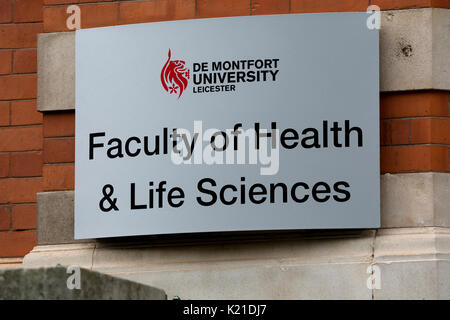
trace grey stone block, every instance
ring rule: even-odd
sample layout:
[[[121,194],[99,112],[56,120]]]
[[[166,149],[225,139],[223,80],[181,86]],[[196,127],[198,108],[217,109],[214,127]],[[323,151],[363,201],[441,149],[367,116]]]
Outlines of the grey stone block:
[[[394,228],[381,230],[377,234],[374,250],[374,264],[379,267],[379,274],[381,278],[381,288],[374,290],[374,299],[450,299],[450,284],[448,280],[450,275],[449,251],[450,245],[450,228]]]
[[[433,60],[433,88],[445,90],[450,90],[450,9],[433,9]]]
[[[46,192],[37,194],[37,240],[38,244],[57,244],[75,242],[74,237],[74,191],[59,191],[57,192]]]
[[[59,33],[48,33],[38,35],[38,111],[67,110],[71,110],[75,108],[75,32],[61,32]]]
[[[166,295],[164,291],[156,288],[93,271],[85,269],[80,269],[80,288],[69,289],[67,284],[68,278],[72,276],[73,271],[68,273],[66,268],[62,267],[55,267],[51,268],[27,269],[20,269],[0,270],[0,300],[32,299],[45,300],[49,299],[66,300],[83,300],[87,299],[114,300],[118,299],[149,300],[166,300]]]
[[[408,227],[450,227],[450,216],[448,213],[450,206],[450,173],[429,173],[386,174],[381,176],[381,224],[382,228]]]
[[[382,13],[380,35],[380,91],[395,91],[429,89],[450,90],[450,9],[425,8],[417,9],[386,11]]]

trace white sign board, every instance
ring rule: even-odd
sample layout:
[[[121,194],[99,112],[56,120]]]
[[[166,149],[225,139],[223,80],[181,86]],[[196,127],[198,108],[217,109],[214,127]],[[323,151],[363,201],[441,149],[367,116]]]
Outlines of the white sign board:
[[[140,24],[81,30],[76,31],[76,146],[75,235],[76,239],[137,235],[224,231],[346,228],[371,228],[379,226],[379,108],[378,31],[367,28],[367,13],[332,13],[326,14],[279,15],[191,20]]]

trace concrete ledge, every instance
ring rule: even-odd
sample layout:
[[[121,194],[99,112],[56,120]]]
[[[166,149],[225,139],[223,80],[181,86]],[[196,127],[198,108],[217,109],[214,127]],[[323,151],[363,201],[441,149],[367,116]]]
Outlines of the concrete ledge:
[[[68,289],[67,284],[68,278],[72,275],[73,271],[68,274],[66,268],[60,267],[52,268],[26,269],[4,270],[0,272],[0,300],[35,299],[82,300],[88,299],[103,300],[119,299],[148,300],[166,300],[166,295],[162,290],[127,280],[121,279],[97,272],[84,269],[80,269],[80,289]]]
[[[366,285],[368,267],[372,257],[375,232],[369,230],[349,233],[339,236],[323,236],[319,238],[301,238],[286,240],[276,240],[246,241],[224,244],[167,245],[163,246],[97,243],[93,248],[91,244],[57,245],[37,247],[24,258],[24,267],[50,266],[58,263],[67,265],[68,260],[72,265],[76,259],[86,261],[92,258],[92,269],[122,278],[163,288],[171,299],[175,295],[185,299],[326,299],[370,299],[372,294]],[[79,256],[83,249],[84,254]]]
[[[23,266],[28,267],[53,267],[59,264],[68,266],[73,265],[88,269],[92,269],[93,263],[93,255],[96,246],[95,243],[91,242],[92,243],[48,245],[37,245],[29,254],[24,257]]]
[[[37,105],[39,111],[68,110],[73,110],[75,107],[75,32],[61,32],[59,33],[38,34],[38,94]]]
[[[378,265],[382,281],[382,288],[374,291],[374,299],[450,299],[450,284],[448,280],[450,276],[450,228],[397,228],[393,229],[379,230],[375,239],[374,265]]]
[[[450,204],[450,173],[429,173],[387,174],[381,176],[381,224],[382,228],[406,227],[450,227],[450,216],[449,212]]]
[[[23,258],[0,258],[0,269],[7,269],[20,268],[22,265]]]
[[[450,90],[450,9],[429,8],[421,9],[397,10],[382,12],[382,20],[380,34],[380,91],[396,91],[429,89]],[[75,109],[75,32],[60,32],[54,33],[40,34],[38,38],[38,111],[71,110]]]
[[[76,264],[77,258],[80,262],[92,260],[92,269],[122,278],[162,288],[167,292],[169,298],[176,295],[184,299],[394,299],[450,299],[450,228],[395,228],[394,229],[368,230],[357,233],[309,238],[299,236],[298,239],[251,241],[230,244],[180,245],[152,246],[148,245],[110,244],[106,243],[39,246],[24,258],[24,267],[50,266],[57,264]],[[380,288],[367,288],[367,280],[376,273],[380,281]]]

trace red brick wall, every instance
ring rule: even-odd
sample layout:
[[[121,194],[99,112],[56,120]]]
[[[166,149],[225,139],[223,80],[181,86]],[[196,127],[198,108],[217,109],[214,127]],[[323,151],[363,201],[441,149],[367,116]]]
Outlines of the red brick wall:
[[[43,5],[42,0],[0,0],[0,257],[21,257],[31,250],[36,243],[36,192],[42,191],[42,114],[36,111],[37,82],[36,75],[36,34],[44,31],[42,21]]]
[[[50,113],[44,114],[44,156],[43,179],[43,187],[44,191],[70,190],[74,190],[74,173],[75,149],[74,145],[75,127],[75,115],[73,111],[66,111],[64,112]]]
[[[35,193],[41,191],[74,190],[74,112],[44,113],[42,126],[42,115],[36,112],[36,34],[40,32],[53,32],[66,31],[67,7],[71,4],[78,4],[81,10],[81,27],[85,28],[157,21],[228,16],[267,14],[347,11],[365,11],[369,4],[375,4],[386,10],[425,7],[437,7],[450,8],[450,0],[163,0],[141,1],[75,0],[0,0],[0,257],[22,256],[35,245]],[[449,92],[425,91],[381,94],[381,172],[386,173],[435,171],[450,172],[449,161],[450,133]]]
[[[43,32],[43,0],[0,0],[0,257],[21,257],[31,250],[36,242],[36,193],[42,191],[43,137],[42,114],[36,111],[37,84],[36,71],[36,57],[37,33]]]
[[[450,172],[450,95],[449,91],[419,91],[415,92],[391,93],[381,95],[380,115],[382,120],[380,124],[381,134],[381,169],[382,173],[435,171],[440,172]]]

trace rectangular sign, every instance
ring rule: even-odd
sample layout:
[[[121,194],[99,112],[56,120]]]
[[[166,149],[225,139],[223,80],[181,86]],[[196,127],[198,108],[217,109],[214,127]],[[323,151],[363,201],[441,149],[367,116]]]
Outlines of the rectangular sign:
[[[76,31],[76,104],[75,235],[76,239],[139,235],[225,231],[348,228],[375,228],[380,224],[379,145],[379,85],[378,30],[367,28],[368,13],[298,14],[190,20],[139,24],[80,30]]]

